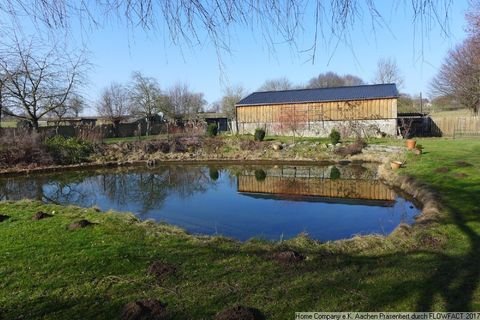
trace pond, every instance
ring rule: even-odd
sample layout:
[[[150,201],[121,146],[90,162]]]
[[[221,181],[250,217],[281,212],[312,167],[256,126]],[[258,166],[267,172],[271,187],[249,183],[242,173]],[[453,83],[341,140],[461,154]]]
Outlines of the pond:
[[[412,223],[419,210],[409,201],[400,196],[379,181],[374,165],[314,166],[290,165],[193,165],[159,165],[153,168],[135,167],[33,175],[26,177],[0,178],[0,200],[13,200],[28,198],[62,204],[71,204],[86,207],[96,206],[103,210],[130,211],[142,219],[150,219],[179,226],[194,234],[222,235],[240,240],[256,237],[272,240],[288,239],[304,232],[312,238],[322,241],[342,239],[373,233],[387,235],[400,223]]]

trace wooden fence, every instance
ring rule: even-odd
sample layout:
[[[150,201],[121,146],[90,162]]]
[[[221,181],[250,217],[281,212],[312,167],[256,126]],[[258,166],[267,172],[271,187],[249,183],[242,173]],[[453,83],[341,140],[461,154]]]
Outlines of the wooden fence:
[[[39,132],[48,136],[59,135],[66,137],[73,137],[77,136],[84,137],[86,132],[91,134],[95,132],[102,138],[113,138],[117,137],[120,138],[137,136],[140,131],[142,136],[146,134],[146,122],[134,122],[132,123],[119,123],[116,128],[111,124],[106,124],[94,126],[74,126],[70,125],[64,126],[51,126],[39,127]],[[26,130],[25,128],[0,128],[0,135],[10,135],[14,136],[20,134]],[[167,125],[163,124],[152,124],[150,130],[150,135],[156,135],[167,132]]]
[[[432,121],[432,134],[451,137],[468,136],[480,137],[480,117],[436,117],[431,117]]]

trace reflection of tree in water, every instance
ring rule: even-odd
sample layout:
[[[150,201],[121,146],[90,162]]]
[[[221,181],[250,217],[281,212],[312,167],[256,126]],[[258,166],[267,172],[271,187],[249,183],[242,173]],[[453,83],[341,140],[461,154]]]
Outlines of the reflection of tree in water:
[[[154,170],[156,171],[138,172],[130,172],[110,174],[106,174],[96,177],[105,195],[111,200],[122,206],[132,202],[141,204],[142,209],[140,213],[144,213],[154,208],[159,208],[169,194],[174,193],[180,197],[185,198],[199,192],[205,192],[210,184],[215,183],[209,178],[208,169],[200,167],[190,166],[186,171],[185,167],[177,166],[170,167],[161,167]]]
[[[38,175],[27,178],[19,177],[14,178],[0,179],[0,200],[34,199],[49,202],[66,204],[91,205],[96,204],[99,194],[103,194],[111,201],[121,207],[131,203],[141,204],[141,213],[160,207],[169,194],[174,193],[180,197],[185,198],[199,192],[205,192],[211,184],[216,184],[210,178],[208,168],[190,165],[187,169],[183,166],[156,167],[155,171],[130,171],[126,170],[108,171],[86,171],[78,173],[67,173],[56,175]]]
[[[219,170],[217,168],[213,167],[209,167],[209,175],[211,180],[213,181],[217,181],[219,178]]]
[[[27,178],[23,177],[0,179],[0,200],[15,200],[27,198],[64,204],[68,203],[86,206],[97,204],[101,206],[102,196],[108,202],[116,204],[117,208],[136,206],[141,214],[156,208],[160,208],[168,196],[173,194],[180,198],[186,198],[198,193],[204,193],[210,188],[227,183],[244,191],[249,191],[289,194],[296,197],[300,195],[320,195],[334,197],[358,198],[377,191],[383,194],[388,192],[378,187],[378,184],[369,179],[375,175],[369,168],[357,166],[336,166],[342,175],[338,180],[331,180],[331,167],[283,166],[261,166],[262,170],[257,166],[230,166],[224,167],[217,165],[210,167],[177,165],[179,166],[162,166],[152,169],[123,169],[70,172],[57,174],[33,175]],[[245,180],[241,187],[236,185],[242,176],[256,180],[249,182],[253,188],[248,189]],[[222,176],[221,184],[216,180]]]
[[[60,175],[49,176],[45,175],[40,175],[27,178],[14,178],[0,179],[0,200],[9,200],[32,199],[48,202],[59,203],[81,203],[90,196],[86,193],[77,185],[85,178],[85,175],[70,175],[66,178]]]
[[[12,178],[0,179],[0,200],[19,200],[24,198],[42,200],[43,194],[42,183],[35,180],[25,179],[20,180]]]

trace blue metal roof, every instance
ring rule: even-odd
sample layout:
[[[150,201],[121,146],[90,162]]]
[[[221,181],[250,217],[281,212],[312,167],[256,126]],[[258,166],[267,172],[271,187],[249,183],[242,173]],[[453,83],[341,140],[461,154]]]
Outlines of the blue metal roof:
[[[377,84],[373,85],[367,85],[355,86],[309,89],[288,90],[278,91],[254,92],[237,103],[236,106],[275,104],[294,103],[321,102],[335,101],[362,100],[388,98],[397,98],[399,95],[395,84]]]

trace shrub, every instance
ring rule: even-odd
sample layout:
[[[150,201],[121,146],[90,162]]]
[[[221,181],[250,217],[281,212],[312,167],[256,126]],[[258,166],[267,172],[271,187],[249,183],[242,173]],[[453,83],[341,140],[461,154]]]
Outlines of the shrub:
[[[170,150],[170,144],[166,141],[151,141],[147,142],[141,143],[142,148],[145,153],[150,154],[160,151],[163,153],[168,153]]]
[[[367,146],[367,144],[364,140],[359,138],[354,143],[350,144],[345,147],[341,147],[335,150],[335,153],[344,157],[348,155],[353,155],[361,153],[363,148]]]
[[[213,181],[217,181],[219,177],[219,171],[217,169],[213,168],[209,168],[209,175],[211,180]]]
[[[257,141],[263,141],[266,133],[264,129],[260,128],[257,128],[255,131],[254,136],[254,140]]]
[[[340,133],[335,129],[332,129],[330,134],[329,137],[332,144],[335,145],[340,142],[341,137]]]
[[[333,180],[339,179],[341,176],[341,174],[338,168],[334,166],[331,168],[330,175],[330,179]]]
[[[82,162],[87,160],[87,159],[93,151],[93,146],[88,142],[74,138],[67,138],[58,135],[51,138],[47,139],[45,143],[47,150],[51,155],[56,163],[61,164],[73,164]]]
[[[85,141],[91,142],[96,144],[102,142],[106,135],[106,127],[104,126],[95,126],[93,127],[89,125],[81,125],[83,126],[79,126],[75,127],[75,137],[80,140]]]
[[[203,139],[202,144],[203,150],[207,153],[218,153],[225,144],[223,139],[207,138],[205,139]]]
[[[264,181],[266,178],[266,172],[264,170],[260,169],[256,170],[255,170],[254,174],[257,181]]]
[[[200,148],[202,143],[202,139],[197,136],[183,137],[176,136],[171,143],[171,146],[170,151],[173,152],[194,152]]]
[[[208,125],[207,130],[207,134],[209,137],[213,137],[217,135],[218,131],[218,129],[217,124],[213,123],[212,123]]]
[[[29,130],[3,130],[2,134],[0,137],[0,167],[11,167],[19,165],[49,165],[53,163],[53,160],[42,143],[43,139],[44,138],[35,132],[29,132]]]

